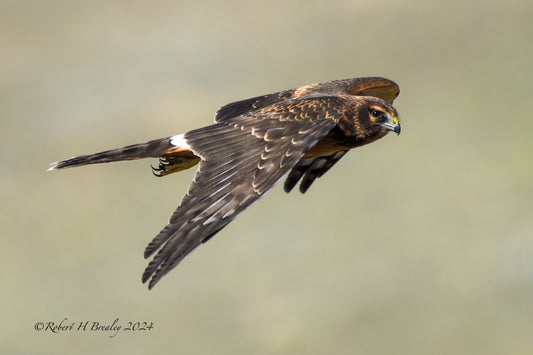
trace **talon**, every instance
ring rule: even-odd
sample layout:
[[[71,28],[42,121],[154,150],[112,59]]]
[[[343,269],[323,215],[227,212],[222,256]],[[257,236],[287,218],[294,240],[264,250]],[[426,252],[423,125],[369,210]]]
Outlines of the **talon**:
[[[152,165],[151,166],[151,167],[153,171],[159,171],[157,172],[162,171],[166,170],[164,168],[164,167],[161,166],[161,165],[158,167],[157,168]]]
[[[166,171],[165,167],[164,167],[160,165],[157,168],[152,165],[151,166],[153,175],[157,177],[161,177],[163,176],[165,171]]]
[[[164,158],[159,158],[159,163],[160,167],[165,167],[171,165],[171,163],[167,160]]]
[[[169,159],[165,158],[159,158],[159,163],[157,167],[151,166],[153,175],[157,177],[161,177],[166,176],[175,172],[178,172],[189,168],[197,164],[201,160],[198,158],[183,158],[179,157],[177,158],[173,158]]]

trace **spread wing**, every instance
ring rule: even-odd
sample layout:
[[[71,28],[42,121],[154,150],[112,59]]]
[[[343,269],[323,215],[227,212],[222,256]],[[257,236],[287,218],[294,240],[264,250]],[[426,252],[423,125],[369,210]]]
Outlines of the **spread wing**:
[[[349,107],[342,98],[330,96],[288,100],[253,112],[225,119],[216,124],[186,133],[184,137],[194,153],[201,157],[200,164],[187,193],[165,227],[146,248],[145,255],[146,259],[158,251],[143,273],[143,283],[150,279],[149,288],[151,288],[189,253],[202,243],[206,241],[228,224],[242,211],[263,195],[287,172],[294,167],[305,153],[330,132]]]
[[[371,96],[379,98],[391,104],[392,104],[394,100],[399,94],[400,90],[398,85],[394,81],[380,77],[369,77],[365,78],[357,78],[333,81],[334,85],[339,87],[341,91],[347,94],[357,96]]]
[[[279,104],[281,102],[295,97],[294,92],[296,90],[286,90],[281,92],[255,97],[251,98],[227,104],[218,110],[215,116],[215,122],[221,122],[226,121],[234,117],[249,113],[249,112],[267,107],[271,105]]]
[[[307,85],[297,88],[280,92],[256,97],[228,104],[220,108],[215,115],[215,122],[221,122],[229,120],[234,117],[277,104],[288,99],[320,94],[325,95],[342,95],[365,96],[372,96],[380,98],[391,104],[399,93],[399,87],[394,81],[380,77],[366,77],[364,78],[356,78],[337,80]]]

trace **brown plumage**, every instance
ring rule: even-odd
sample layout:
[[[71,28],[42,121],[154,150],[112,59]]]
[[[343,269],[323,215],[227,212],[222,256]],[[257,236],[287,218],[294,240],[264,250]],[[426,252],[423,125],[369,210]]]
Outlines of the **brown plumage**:
[[[385,78],[374,77],[341,80],[319,83],[228,104],[216,111],[215,124],[182,134],[94,154],[81,156],[54,163],[49,170],[99,163],[153,157],[159,158],[159,166],[153,169],[155,175],[164,176],[199,164],[192,183],[177,209],[171,216],[168,224],[147,246],[144,255],[146,259],[156,253],[143,274],[142,282],[149,281],[150,289],[189,253],[222,229],[242,211],[263,195],[285,174],[289,173],[284,186],[286,192],[290,191],[300,182],[300,191],[304,194],[314,181],[326,172],[351,149],[380,139],[390,131],[400,134],[398,115],[392,104],[399,92],[397,84]]]

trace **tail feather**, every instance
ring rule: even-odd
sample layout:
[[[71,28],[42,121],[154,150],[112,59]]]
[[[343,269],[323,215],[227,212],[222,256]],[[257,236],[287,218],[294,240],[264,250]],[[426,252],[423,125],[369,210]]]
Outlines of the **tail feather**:
[[[182,149],[174,144],[173,137],[167,137],[146,142],[109,150],[93,154],[78,156],[58,162],[52,163],[48,170],[54,170],[85,165],[111,162],[137,159],[153,157],[165,157],[174,155],[180,153],[191,156],[191,152],[185,147]]]

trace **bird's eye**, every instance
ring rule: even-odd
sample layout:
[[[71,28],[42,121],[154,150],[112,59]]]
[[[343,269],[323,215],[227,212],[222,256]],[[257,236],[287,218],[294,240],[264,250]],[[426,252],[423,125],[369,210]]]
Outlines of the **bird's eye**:
[[[372,111],[371,109],[371,115],[376,118],[380,117],[383,113],[383,112],[373,109]]]

